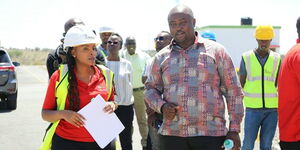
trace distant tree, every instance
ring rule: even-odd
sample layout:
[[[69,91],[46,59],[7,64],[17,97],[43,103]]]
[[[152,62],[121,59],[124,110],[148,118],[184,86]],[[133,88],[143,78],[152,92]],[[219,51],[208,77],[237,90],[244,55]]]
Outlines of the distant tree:
[[[40,48],[39,47],[35,47],[34,50],[36,51],[40,51]]]

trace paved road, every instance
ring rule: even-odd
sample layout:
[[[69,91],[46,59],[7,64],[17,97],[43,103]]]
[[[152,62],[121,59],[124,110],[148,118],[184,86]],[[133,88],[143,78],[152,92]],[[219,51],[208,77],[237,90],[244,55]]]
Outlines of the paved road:
[[[48,123],[42,120],[40,113],[47,86],[48,79],[48,75],[45,66],[21,66],[17,68],[19,86],[18,84],[18,104],[17,109],[12,111],[4,110],[0,110],[0,150],[34,150],[38,149],[40,145]],[[141,150],[140,141],[140,137],[138,131],[136,119],[134,121],[133,146],[134,150]],[[243,133],[241,133],[241,140],[243,137]],[[256,144],[256,149],[258,149],[258,144]]]
[[[48,77],[45,66],[21,66],[17,68],[18,82],[18,104],[17,109],[12,111],[4,110],[0,110],[0,150],[34,150],[38,149],[40,145],[48,123],[42,120],[41,115],[41,109],[43,101],[47,87],[48,81]],[[139,143],[140,137],[137,132],[137,125],[135,120],[134,125],[136,129],[133,135],[134,138],[133,143],[134,149],[138,150],[142,148]]]

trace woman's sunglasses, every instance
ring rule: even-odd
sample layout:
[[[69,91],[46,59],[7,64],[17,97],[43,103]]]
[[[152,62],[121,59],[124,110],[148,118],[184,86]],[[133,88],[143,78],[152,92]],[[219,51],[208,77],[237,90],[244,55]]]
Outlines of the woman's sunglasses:
[[[119,43],[120,42],[113,41],[115,42],[111,41],[106,42],[109,44],[111,44],[115,45]]]

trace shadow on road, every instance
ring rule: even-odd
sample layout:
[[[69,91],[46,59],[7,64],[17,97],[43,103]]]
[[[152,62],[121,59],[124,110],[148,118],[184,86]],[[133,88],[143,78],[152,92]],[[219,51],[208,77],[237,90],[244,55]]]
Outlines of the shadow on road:
[[[6,103],[4,102],[0,102],[0,113],[8,113],[13,111],[14,110],[7,109]]]
[[[6,109],[4,109],[0,108],[0,113],[7,113],[12,112],[12,110]]]

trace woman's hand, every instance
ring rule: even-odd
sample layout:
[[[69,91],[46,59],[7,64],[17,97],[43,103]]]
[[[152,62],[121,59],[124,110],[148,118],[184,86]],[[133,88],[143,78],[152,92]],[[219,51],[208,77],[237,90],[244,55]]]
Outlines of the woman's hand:
[[[110,114],[111,113],[115,111],[117,107],[117,104],[113,102],[106,102],[106,105],[103,109],[103,111]]]
[[[62,118],[71,124],[79,128],[80,126],[81,128],[84,124],[85,119],[86,120],[82,115],[74,111],[70,110],[63,110],[62,113]]]

